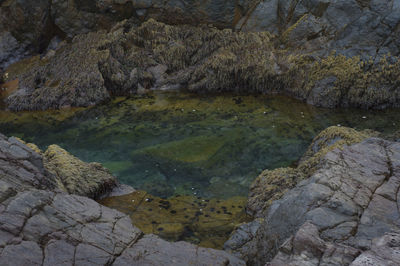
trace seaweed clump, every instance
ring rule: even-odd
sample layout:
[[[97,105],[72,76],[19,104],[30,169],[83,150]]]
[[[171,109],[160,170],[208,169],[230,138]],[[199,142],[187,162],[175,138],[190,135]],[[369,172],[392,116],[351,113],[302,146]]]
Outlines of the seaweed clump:
[[[276,200],[280,199],[287,191],[293,188],[300,182],[311,176],[315,172],[325,155],[330,151],[336,149],[340,149],[345,145],[350,145],[361,142],[366,138],[378,136],[377,132],[366,130],[360,132],[350,128],[334,126],[326,129],[316,136],[296,168],[289,167],[263,171],[252,184],[250,188],[249,197],[247,205],[247,212],[254,217],[265,217],[266,212],[271,204]]]

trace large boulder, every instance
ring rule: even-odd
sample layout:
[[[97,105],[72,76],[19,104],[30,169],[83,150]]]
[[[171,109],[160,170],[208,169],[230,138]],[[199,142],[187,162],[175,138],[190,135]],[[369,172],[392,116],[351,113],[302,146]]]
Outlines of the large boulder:
[[[261,208],[259,213],[260,219],[253,222],[254,232],[250,234],[244,234],[244,227],[236,232],[226,244],[226,248],[241,256],[253,265],[263,265],[278,255],[276,261],[287,262],[273,265],[283,265],[293,259],[298,260],[304,250],[307,254],[309,265],[325,265],[323,258],[332,259],[333,250],[337,251],[334,265],[347,265],[355,259],[362,250],[373,250],[373,239],[400,228],[400,215],[398,207],[398,196],[400,184],[400,143],[387,141],[377,138],[368,138],[357,144],[339,146],[321,156],[309,178],[304,178],[304,171],[298,180],[298,184],[281,198],[272,202],[267,201],[267,210]],[[295,245],[296,239],[300,239],[312,244],[310,248],[302,244]],[[304,233],[301,228],[307,222],[313,225]],[[332,247],[332,243],[344,247],[345,252],[341,249]],[[254,209],[252,200],[250,199],[250,209]],[[311,147],[319,146],[317,140]],[[393,255],[390,259],[397,261],[397,257]],[[284,241],[293,237],[288,243]],[[258,194],[263,195],[260,189]],[[283,253],[277,254],[280,249]]]

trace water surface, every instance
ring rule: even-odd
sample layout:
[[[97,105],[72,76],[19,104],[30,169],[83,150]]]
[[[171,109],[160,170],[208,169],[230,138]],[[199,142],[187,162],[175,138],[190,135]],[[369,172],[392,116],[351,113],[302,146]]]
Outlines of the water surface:
[[[295,100],[281,96],[239,95],[226,94],[220,95],[198,95],[170,92],[124,98],[118,98],[105,104],[87,109],[74,109],[57,111],[12,113],[4,111],[0,112],[0,132],[9,136],[18,136],[26,141],[35,143],[44,150],[49,144],[57,144],[84,161],[96,161],[102,163],[116,175],[120,181],[156,196],[166,198],[175,195],[187,195],[225,199],[235,196],[246,196],[249,185],[262,170],[288,166],[300,158],[315,135],[326,127],[339,124],[359,129],[367,128],[389,133],[399,129],[396,122],[400,120],[400,114],[397,110],[371,111],[348,109],[337,110],[316,108]]]

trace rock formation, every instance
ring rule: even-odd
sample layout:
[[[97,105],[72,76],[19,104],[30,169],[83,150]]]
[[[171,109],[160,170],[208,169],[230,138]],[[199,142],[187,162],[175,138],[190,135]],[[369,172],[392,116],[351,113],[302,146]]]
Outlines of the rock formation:
[[[306,101],[312,104],[325,107],[352,106],[368,108],[382,108],[398,106],[400,101],[400,61],[383,58],[378,62],[364,61],[357,57],[351,58],[334,54],[320,60],[311,59],[306,55],[295,54],[275,48],[274,41],[275,37],[267,32],[249,33],[242,32],[236,33],[229,30],[222,31],[212,27],[172,26],[150,20],[137,27],[130,21],[124,21],[114,26],[109,32],[101,31],[76,36],[71,43],[60,43],[58,48],[42,58],[37,57],[14,64],[6,70],[6,82],[17,80],[19,89],[6,98],[6,102],[11,110],[31,110],[93,105],[104,101],[114,95],[124,95],[152,90],[186,89],[195,92],[219,92],[223,91],[269,93],[284,93]]]
[[[167,1],[155,0],[142,1],[130,0],[118,1],[114,0],[98,1],[93,0],[85,1],[48,0],[32,1],[10,0],[12,1],[0,1],[0,68],[8,65],[31,54],[42,53],[50,44],[50,48],[61,39],[74,37],[79,34],[111,28],[115,23],[125,19],[131,18],[137,23],[153,18],[171,24],[212,24],[220,28],[234,28],[239,20],[243,17],[254,3],[254,0],[226,1],[222,0],[206,1],[193,0],[187,1],[171,0]]]
[[[399,36],[400,8],[398,1],[388,0],[351,0],[347,1],[335,0],[315,0],[309,1],[287,0],[261,0],[258,5],[247,14],[237,25],[238,29],[246,31],[267,31],[280,35],[283,45],[288,49],[302,50],[302,52],[313,52],[314,55],[325,56],[334,50],[349,57],[358,56],[374,58],[389,54],[395,56],[399,55],[400,40]]]
[[[164,241],[153,235],[145,235],[133,225],[129,217],[115,210],[103,206],[89,198],[72,194],[76,193],[94,196],[91,185],[86,191],[81,190],[85,185],[84,180],[95,182],[109,182],[104,179],[104,170],[99,166],[87,165],[74,158],[58,147],[49,148],[46,159],[32,149],[15,138],[10,138],[0,135],[0,265],[128,265],[186,265],[190,264],[201,265],[244,265],[244,263],[226,252],[197,247],[191,244],[183,242],[172,243]],[[65,185],[65,178],[71,178],[69,183]],[[72,178],[71,172],[79,175]],[[63,192],[65,187],[70,194]]]
[[[272,202],[268,201],[260,208],[256,202],[261,202],[257,197],[265,198],[263,187],[267,188],[267,195],[274,183],[267,180],[272,174],[264,174],[253,184],[252,195],[249,200],[248,209],[261,218],[249,224],[242,225],[224,246],[254,265],[263,265],[270,260],[272,265],[348,265],[352,262],[356,265],[360,265],[369,258],[373,261],[387,260],[389,265],[395,265],[399,263],[398,249],[400,245],[398,241],[400,225],[399,197],[400,177],[400,143],[387,141],[377,138],[368,138],[361,140],[367,136],[359,135],[352,140],[360,143],[351,145],[347,143],[334,147],[340,138],[333,136],[327,143],[328,152],[322,150],[314,171],[307,171],[301,163],[299,168],[291,170],[302,172],[294,181],[295,187],[284,194],[274,193],[273,198],[281,198]],[[310,149],[322,142],[318,137]],[[388,248],[385,253],[380,254],[377,250]],[[284,176],[280,190],[285,188]],[[266,177],[267,181],[259,181]]]
[[[398,107],[400,100],[399,26],[400,18],[400,8],[395,0],[377,1],[296,1],[271,0],[261,1],[178,1],[110,1],[97,2],[61,1],[41,1],[36,8],[31,8],[23,2],[9,1],[2,2],[0,12],[1,23],[0,27],[0,67],[6,68],[11,63],[32,54],[41,53],[41,58],[22,62],[2,71],[4,82],[19,80],[19,90],[8,97],[7,103],[12,110],[30,110],[92,105],[104,101],[112,95],[124,95],[148,89],[188,89],[192,91],[242,91],[264,93],[280,92],[303,100],[314,105],[328,107],[350,106],[368,108]],[[177,26],[172,26],[149,20],[153,18]],[[204,24],[211,23],[219,29]],[[235,27],[240,32],[230,31]],[[197,27],[182,24],[196,24]],[[33,23],[23,23],[31,19]]]

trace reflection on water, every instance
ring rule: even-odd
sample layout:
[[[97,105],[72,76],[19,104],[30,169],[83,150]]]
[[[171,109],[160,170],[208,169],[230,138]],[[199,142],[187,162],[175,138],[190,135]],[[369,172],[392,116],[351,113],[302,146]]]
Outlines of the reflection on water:
[[[124,183],[164,198],[176,195],[187,195],[225,199],[235,196],[246,196],[248,186],[263,169],[287,166],[298,160],[314,136],[321,130],[329,126],[339,124],[360,129],[368,128],[390,133],[398,129],[395,121],[400,121],[400,113],[395,110],[380,111],[319,109],[289,98],[278,96],[240,96],[228,94],[222,95],[203,96],[181,93],[158,93],[151,95],[115,99],[107,104],[87,109],[81,109],[41,112],[18,113],[0,112],[0,133],[17,136],[29,142],[34,142],[43,148],[53,143],[59,145],[84,161],[95,161],[103,163]]]

